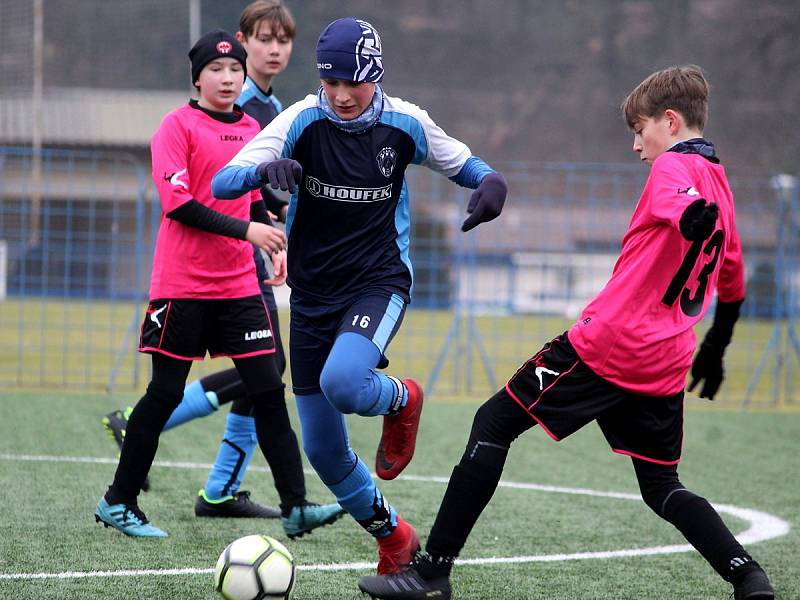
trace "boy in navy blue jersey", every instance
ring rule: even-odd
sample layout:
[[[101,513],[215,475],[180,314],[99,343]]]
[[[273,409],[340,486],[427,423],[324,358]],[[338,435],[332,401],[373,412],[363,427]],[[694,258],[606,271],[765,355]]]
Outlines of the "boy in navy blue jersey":
[[[281,518],[286,532],[291,537],[299,536],[329,522],[343,512],[337,504],[321,505],[306,502],[304,477],[297,439],[291,428],[287,428],[282,438],[274,437],[262,446],[281,498],[281,510],[260,505],[250,500],[248,491],[238,491],[257,444],[253,408],[237,370],[232,368],[194,381],[185,388],[183,399],[167,421],[164,431],[215,412],[221,404],[232,403],[222,442],[204,488],[199,491],[195,504],[195,514],[200,517],[240,517]],[[236,103],[263,128],[282,110],[282,105],[272,93],[272,80],[288,66],[296,30],[295,21],[289,9],[279,0],[256,0],[243,10],[236,38],[246,52],[246,75],[241,93]],[[283,283],[285,279],[271,280],[262,253],[254,246],[254,258],[262,295],[269,312],[275,344],[275,362],[281,375],[285,371],[286,361],[279,328],[278,311],[272,287]],[[127,417],[132,409],[114,411],[104,417],[103,422],[110,434],[121,446],[127,426]],[[269,213],[284,222],[287,204],[265,187],[261,191]]]
[[[293,385],[302,426],[304,449],[314,468],[345,509],[379,542],[378,573],[395,573],[408,563],[419,545],[416,533],[397,513],[377,489],[364,462],[350,449],[344,415],[384,416],[383,433],[376,457],[376,473],[383,479],[394,479],[412,459],[424,394],[416,382],[379,373],[376,369],[387,364],[383,354],[399,327],[410,298],[412,271],[408,255],[410,223],[409,200],[404,175],[407,165],[422,164],[469,188],[477,189],[470,201],[464,232],[499,215],[506,197],[506,181],[460,142],[448,136],[417,106],[385,94],[379,84],[383,75],[381,40],[376,30],[366,21],[346,17],[333,22],[322,32],[317,45],[317,62],[322,88],[282,112],[215,176],[213,190],[218,197],[233,197],[266,184],[292,192],[287,218],[288,256],[288,284],[292,287],[290,353]]]

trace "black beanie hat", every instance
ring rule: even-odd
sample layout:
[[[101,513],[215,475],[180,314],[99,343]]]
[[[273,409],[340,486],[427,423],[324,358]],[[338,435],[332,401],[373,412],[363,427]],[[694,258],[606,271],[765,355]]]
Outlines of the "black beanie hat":
[[[194,45],[188,53],[191,64],[192,85],[197,81],[202,70],[212,60],[223,57],[235,58],[242,66],[246,77],[246,50],[233,35],[221,29],[216,29],[204,34]]]

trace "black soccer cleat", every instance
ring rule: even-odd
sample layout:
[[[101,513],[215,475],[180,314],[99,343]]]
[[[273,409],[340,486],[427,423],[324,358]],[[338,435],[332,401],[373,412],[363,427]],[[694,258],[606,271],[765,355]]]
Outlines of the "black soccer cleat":
[[[204,490],[200,490],[195,504],[194,511],[197,517],[255,518],[281,518],[281,511],[275,508],[261,505],[251,501],[249,491],[239,491],[230,496],[218,501],[209,500],[205,494]]]
[[[109,437],[116,443],[121,452],[125,436],[128,420],[133,408],[128,406],[124,411],[120,410],[113,411],[104,416],[101,421]],[[142,491],[147,492],[150,488],[149,477],[146,477],[142,485]]]
[[[756,567],[748,570],[734,586],[734,600],[771,600],[775,598],[775,594],[773,589],[765,572],[757,564]]]
[[[451,584],[448,577],[442,577],[428,580],[424,579],[412,565],[400,572],[387,575],[368,576],[363,578],[359,581],[358,586],[362,593],[368,595],[375,600],[450,600],[452,596]]]

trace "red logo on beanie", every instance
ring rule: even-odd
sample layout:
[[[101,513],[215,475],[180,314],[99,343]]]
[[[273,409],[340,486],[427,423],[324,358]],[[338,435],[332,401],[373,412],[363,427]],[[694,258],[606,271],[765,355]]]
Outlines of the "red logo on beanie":
[[[227,54],[227,53],[231,52],[232,48],[233,48],[231,43],[223,40],[217,43],[216,47],[217,51],[223,54]]]

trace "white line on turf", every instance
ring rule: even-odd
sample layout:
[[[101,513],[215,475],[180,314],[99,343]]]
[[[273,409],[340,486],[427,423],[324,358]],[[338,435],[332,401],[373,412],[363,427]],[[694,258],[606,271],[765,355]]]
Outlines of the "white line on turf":
[[[643,548],[561,554],[461,559],[456,562],[461,565],[478,565],[509,564],[634,557],[688,552],[694,550],[689,544]],[[786,535],[790,529],[789,523],[765,512],[723,504],[712,504],[718,512],[725,513],[748,522],[749,528],[736,536],[740,543],[747,545]],[[56,573],[0,573],[0,580],[67,579],[79,578],[161,576],[212,574],[214,569],[180,568],[176,569],[125,570],[113,571],[71,571]],[[637,494],[504,481],[498,485],[505,488],[640,501],[641,497]],[[0,460],[97,464],[116,464],[118,459],[91,457],[34,455],[0,453]],[[298,570],[317,571],[370,570],[376,566],[373,562],[297,565]],[[155,461],[154,466],[168,468],[195,469],[210,469],[210,464],[183,462]],[[432,476],[401,475],[400,479],[428,483],[446,484],[449,478]],[[267,472],[268,468],[251,466],[249,470]]]

